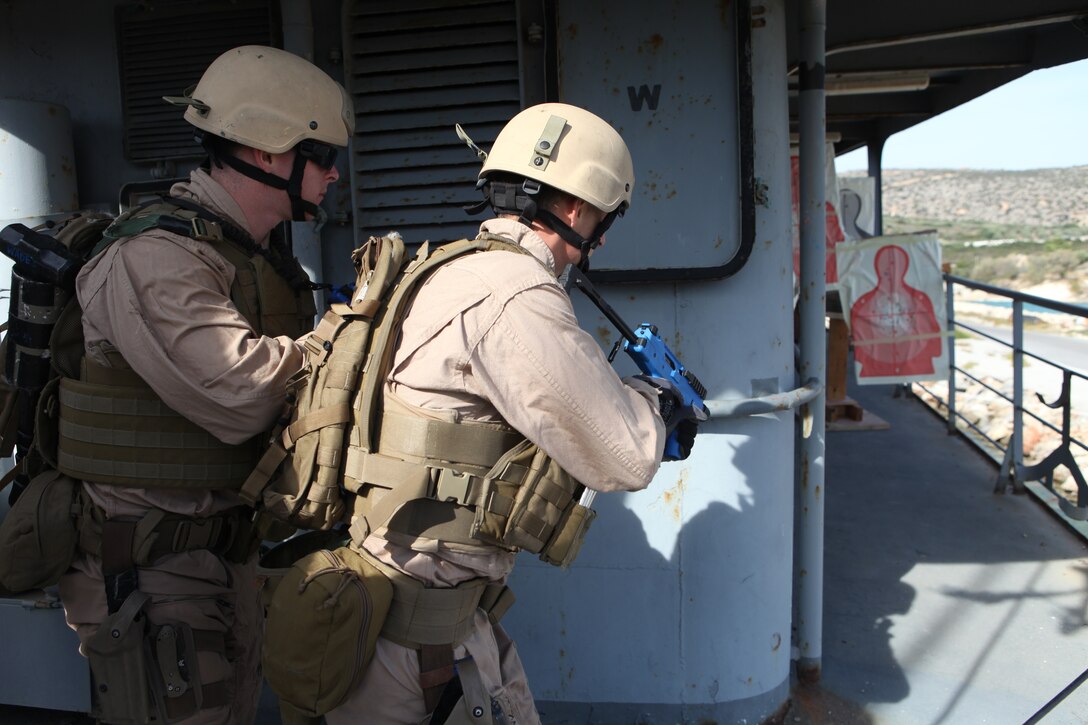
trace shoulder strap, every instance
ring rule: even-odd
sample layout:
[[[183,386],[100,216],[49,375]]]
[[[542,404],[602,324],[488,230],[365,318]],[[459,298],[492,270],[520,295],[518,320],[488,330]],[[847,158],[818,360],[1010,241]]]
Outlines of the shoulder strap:
[[[351,442],[366,452],[375,450],[375,425],[381,398],[380,393],[391,364],[395,339],[408,306],[419,284],[438,268],[466,254],[496,250],[513,251],[524,254],[530,253],[507,239],[486,234],[473,240],[464,239],[441,246],[429,254],[426,243],[419,251],[416,258],[406,267],[402,278],[396,287],[372,336],[369,348],[377,358],[371,361],[369,373],[364,379],[358,408],[359,414]]]
[[[152,229],[160,229],[191,239],[213,243],[230,242],[244,249],[254,244],[245,232],[202,207],[174,198],[167,199],[163,198],[145,204],[121,215],[103,232],[102,239],[92,252],[93,257],[118,240],[137,235]]]

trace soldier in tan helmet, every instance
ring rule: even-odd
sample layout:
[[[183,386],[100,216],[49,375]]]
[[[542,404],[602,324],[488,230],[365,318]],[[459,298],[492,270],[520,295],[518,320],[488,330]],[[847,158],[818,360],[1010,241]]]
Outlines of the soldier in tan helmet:
[[[347,144],[355,122],[350,101],[341,86],[309,62],[276,48],[249,46],[229,50],[212,63],[189,95],[166,100],[185,107],[185,119],[199,130],[210,161],[161,201],[119,218],[106,233],[112,242],[86,265],[77,279],[77,295],[84,312],[85,353],[80,380],[62,380],[58,469],[85,482],[80,552],[59,586],[68,624],[76,630],[91,666],[94,689],[93,714],[104,722],[248,723],[254,719],[260,689],[259,660],[263,616],[255,580],[255,551],[264,531],[251,510],[240,505],[235,492],[255,464],[266,435],[282,407],[286,381],[300,369],[303,355],[295,340],[313,328],[313,286],[273,230],[286,220],[313,220],[329,185],[337,180],[336,152]]]
[[[583,486],[598,491],[634,491],[647,487],[658,469],[667,435],[681,420],[662,420],[662,397],[671,394],[644,380],[618,378],[593,338],[579,327],[570,300],[557,278],[569,264],[585,266],[612,222],[628,208],[635,182],[631,157],[619,133],[596,115],[571,105],[552,103],[530,107],[511,119],[498,136],[481,170],[479,186],[497,217],[483,223],[478,239],[491,242],[491,251],[467,255],[443,266],[422,284],[403,322],[384,392],[383,426],[404,425],[427,434],[382,441],[382,460],[398,458],[395,475],[412,478],[412,467],[428,463],[437,483],[433,498],[408,500],[391,515],[383,499],[357,506],[351,529],[353,544],[382,565],[394,583],[394,600],[373,657],[358,688],[325,717],[329,725],[478,723],[531,724],[540,721],[516,647],[497,621],[512,598],[502,587],[519,549],[538,551],[550,563],[567,564],[576,552],[586,525],[567,525],[592,514],[567,502],[577,501]],[[552,533],[533,544],[534,513],[522,508],[522,490],[532,484],[538,504],[546,498],[565,512]],[[460,470],[502,470],[508,495],[482,495],[478,477],[458,474]],[[492,532],[491,524],[521,518],[517,540]],[[685,421],[684,457],[696,433],[694,421]],[[493,441],[493,451],[511,450],[496,461],[493,453],[467,458]],[[515,464],[502,463],[515,452]]]

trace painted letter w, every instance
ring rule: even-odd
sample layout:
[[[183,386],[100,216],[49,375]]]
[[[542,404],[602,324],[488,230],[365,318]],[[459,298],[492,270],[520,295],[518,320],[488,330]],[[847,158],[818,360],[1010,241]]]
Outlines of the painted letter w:
[[[637,89],[633,86],[628,86],[627,89],[632,110],[637,111],[642,110],[644,104],[648,106],[651,111],[656,110],[659,102],[661,88],[660,84],[654,85],[651,91],[649,86],[644,84]]]

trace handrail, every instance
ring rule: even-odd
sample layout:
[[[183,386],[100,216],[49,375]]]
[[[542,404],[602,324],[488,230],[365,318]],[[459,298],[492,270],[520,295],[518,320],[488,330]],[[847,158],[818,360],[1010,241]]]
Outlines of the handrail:
[[[1068,384],[1072,377],[1088,380],[1085,375],[1025,349],[1023,305],[1028,304],[1052,311],[1088,319],[1088,307],[1057,301],[944,273],[946,285],[947,330],[952,341],[949,350],[949,371],[947,400],[930,388],[918,383],[920,388],[946,407],[949,433],[964,433],[957,424],[960,420],[1003,454],[994,492],[1003,492],[1010,483],[1015,491],[1029,490],[1041,498],[1041,492],[1024,484],[1035,480],[1055,495],[1056,503],[1061,512],[1071,521],[1088,521],[1088,486],[1071,451],[1072,444],[1086,451],[1088,446],[1071,436],[1071,398]],[[1012,349],[1013,393],[1010,397],[956,365],[954,332],[958,327]],[[956,405],[956,377],[957,373],[987,389],[999,399],[1012,404],[1013,428],[1009,444],[1004,447],[960,413]],[[956,284],[1009,299],[1012,307],[1012,343],[956,320],[953,290]],[[1048,403],[1039,396],[1041,402],[1048,407],[1062,410],[1063,417],[1061,429],[1046,421],[1024,406],[1023,365],[1026,356],[1063,371],[1063,391],[1056,401]],[[1023,450],[1024,413],[1062,435],[1062,442],[1038,464],[1025,466]],[[1077,485],[1077,501],[1073,504],[1053,488],[1054,471],[1059,466],[1067,467]],[[973,444],[991,455],[976,437],[965,436]]]
[[[751,416],[793,409],[812,401],[823,391],[823,385],[815,378],[810,378],[801,386],[790,391],[749,398],[705,400],[711,418],[729,418]]]
[[[1082,306],[1041,297],[964,278],[949,274],[944,274],[944,279],[955,284],[1005,297],[1052,310],[1082,317],[1088,317],[1088,308]]]

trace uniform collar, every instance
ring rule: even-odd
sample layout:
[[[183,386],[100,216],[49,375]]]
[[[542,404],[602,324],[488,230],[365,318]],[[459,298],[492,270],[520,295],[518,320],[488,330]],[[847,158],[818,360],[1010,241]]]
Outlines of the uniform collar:
[[[480,231],[505,237],[525,249],[557,277],[561,274],[563,270],[557,270],[553,254],[542,238],[531,228],[513,219],[496,218],[485,221],[481,226]]]
[[[248,234],[252,235],[245,213],[228,191],[208,174],[205,170],[198,168],[191,173],[189,181],[176,183],[170,190],[170,195],[196,203],[244,230]],[[261,247],[268,247],[268,239],[257,240]]]

